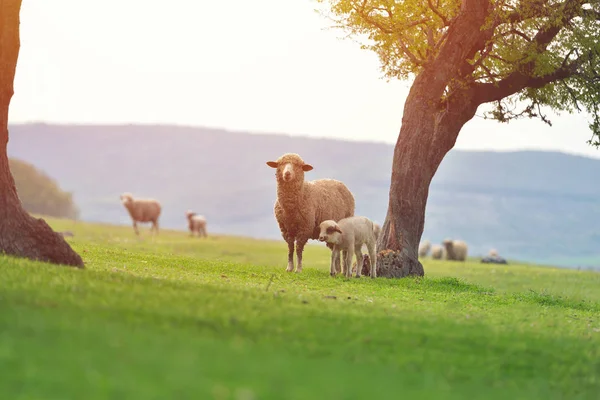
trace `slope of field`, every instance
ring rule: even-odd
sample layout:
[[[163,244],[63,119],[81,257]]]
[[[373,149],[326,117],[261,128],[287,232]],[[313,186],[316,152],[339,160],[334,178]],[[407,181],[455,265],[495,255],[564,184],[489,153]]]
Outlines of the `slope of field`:
[[[262,241],[238,237],[212,236],[205,240],[189,237],[183,232],[165,231],[153,241],[144,229],[142,239],[136,239],[130,228],[51,220],[54,229],[74,231],[75,236],[68,239],[87,263],[84,271],[0,256],[0,388],[5,399],[99,399],[103,398],[152,399],[178,398],[211,399],[388,399],[407,398],[446,399],[482,398],[489,399],[596,399],[600,390],[600,273],[518,265],[498,266],[425,260],[426,278],[397,280],[329,278],[327,269],[329,252],[323,245],[307,245],[303,274],[285,273],[286,245],[280,241]]]

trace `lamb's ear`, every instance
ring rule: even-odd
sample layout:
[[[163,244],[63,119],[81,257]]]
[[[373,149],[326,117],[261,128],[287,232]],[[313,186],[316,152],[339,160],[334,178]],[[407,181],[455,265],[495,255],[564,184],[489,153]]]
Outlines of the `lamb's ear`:
[[[334,229],[335,231],[341,234],[342,234],[342,232],[339,227],[339,226],[336,225]]]
[[[303,171],[306,172],[313,170],[313,167],[309,164],[304,164],[302,167]]]
[[[277,168],[278,167],[278,163],[273,161],[268,161],[266,164],[271,167],[273,168]]]

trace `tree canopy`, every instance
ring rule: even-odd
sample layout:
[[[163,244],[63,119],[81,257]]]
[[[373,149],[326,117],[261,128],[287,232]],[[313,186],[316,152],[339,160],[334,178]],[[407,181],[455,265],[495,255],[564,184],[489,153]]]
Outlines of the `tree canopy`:
[[[10,168],[14,178],[18,194],[24,209],[31,213],[61,218],[77,219],[79,211],[74,203],[71,193],[65,192],[60,188],[57,182],[31,164],[17,159],[9,159]]]
[[[334,21],[335,25],[362,43],[362,47],[377,53],[385,77],[404,79],[418,75],[425,70],[433,70],[431,85],[440,85],[437,100],[442,108],[454,99],[468,98],[476,104],[493,103],[484,116],[503,122],[520,117],[537,117],[551,125],[543,110],[549,107],[557,112],[586,112],[590,117],[591,138],[588,143],[600,147],[600,76],[598,72],[600,47],[600,0],[316,0],[323,5],[322,11]]]

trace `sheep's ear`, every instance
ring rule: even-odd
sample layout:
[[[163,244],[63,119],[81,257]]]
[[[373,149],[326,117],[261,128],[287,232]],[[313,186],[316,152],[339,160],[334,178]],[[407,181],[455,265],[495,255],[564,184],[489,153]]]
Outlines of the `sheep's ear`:
[[[307,172],[313,170],[313,167],[312,166],[308,164],[304,164],[302,167],[303,171]]]
[[[335,226],[334,230],[339,233],[342,234],[342,232],[339,227],[340,226]]]
[[[266,164],[271,167],[273,168],[277,168],[278,167],[278,163],[273,161],[268,161]]]

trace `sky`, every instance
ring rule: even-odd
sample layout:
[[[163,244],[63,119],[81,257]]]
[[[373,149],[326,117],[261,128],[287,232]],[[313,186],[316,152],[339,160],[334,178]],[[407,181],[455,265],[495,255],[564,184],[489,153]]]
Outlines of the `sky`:
[[[311,0],[234,0],[222,1],[190,0],[24,0],[21,12],[21,47],[15,80],[15,91],[10,110],[10,122],[87,123],[154,123],[216,127],[246,131],[395,143],[401,124],[403,104],[411,82],[383,80],[377,56],[350,40],[342,39],[343,33],[328,28],[332,23],[314,11],[318,4]],[[505,151],[519,149],[557,150],[600,158],[600,152],[585,143],[590,137],[586,115],[550,115],[553,128],[537,120],[515,121],[505,124],[483,119],[479,113],[462,130],[455,147],[460,149]]]

